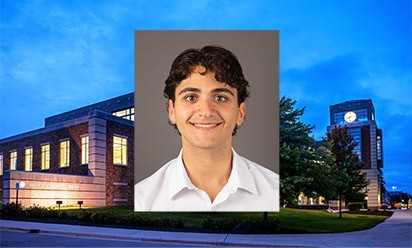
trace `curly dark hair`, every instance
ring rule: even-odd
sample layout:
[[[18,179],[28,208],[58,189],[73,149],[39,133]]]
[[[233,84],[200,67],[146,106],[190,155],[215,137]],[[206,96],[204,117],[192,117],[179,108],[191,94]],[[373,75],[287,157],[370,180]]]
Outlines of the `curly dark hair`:
[[[232,87],[237,89],[238,97],[238,105],[239,105],[246,100],[250,93],[248,89],[249,85],[243,74],[242,68],[236,56],[230,51],[222,47],[215,45],[209,45],[211,46],[206,46],[200,49],[188,49],[179,54],[172,64],[169,75],[165,82],[164,95],[168,100],[172,100],[173,104],[175,101],[175,92],[176,88],[184,79],[188,78],[193,71],[198,66],[203,66],[206,70],[200,74],[204,75],[209,72],[213,72],[217,81],[227,84]],[[237,125],[233,132],[233,136],[236,133]],[[169,122],[170,124],[176,128],[176,125]]]
[[[238,104],[240,105],[249,96],[249,92],[247,88],[249,85],[248,81],[244,78],[243,72],[240,64],[236,56],[231,51],[219,46],[206,46],[200,49],[188,49],[184,51],[174,60],[168,77],[165,82],[166,85],[164,89],[164,96],[174,102],[175,98],[175,90],[178,84],[189,76],[197,66],[202,66],[207,69],[201,74],[204,75],[210,72],[214,72],[216,80],[220,82],[225,83],[232,87],[237,89],[238,95]]]

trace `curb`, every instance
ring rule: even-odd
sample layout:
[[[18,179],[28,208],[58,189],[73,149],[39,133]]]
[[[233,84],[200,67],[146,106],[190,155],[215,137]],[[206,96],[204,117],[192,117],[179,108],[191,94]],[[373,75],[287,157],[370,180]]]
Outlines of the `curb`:
[[[158,243],[173,244],[201,245],[222,246],[227,246],[250,247],[288,247],[284,245],[257,244],[249,243],[229,243],[224,241],[222,242],[195,241],[179,240],[171,240],[159,238],[140,238],[120,236],[111,235],[91,234],[73,233],[69,232],[53,231],[46,231],[39,229],[33,229],[12,227],[0,226],[0,230],[6,230],[23,232],[38,233],[59,235],[73,237],[97,238],[106,239],[112,239],[129,241],[146,242]],[[226,234],[226,239],[229,234]],[[298,247],[296,246],[290,246],[293,247]]]

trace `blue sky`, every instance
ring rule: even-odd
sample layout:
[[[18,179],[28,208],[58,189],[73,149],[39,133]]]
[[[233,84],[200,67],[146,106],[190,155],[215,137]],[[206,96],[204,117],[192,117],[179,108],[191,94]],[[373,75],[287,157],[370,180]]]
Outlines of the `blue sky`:
[[[329,105],[355,99],[372,99],[376,110],[376,120],[384,135],[384,176],[388,190],[393,186],[412,194],[412,96],[412,33],[411,2],[407,0],[389,1],[288,1],[108,1],[24,1],[0,0],[1,23],[0,28],[0,139],[43,127],[45,117],[134,91],[133,30],[176,30],[230,30],[275,29],[280,30],[280,93],[298,101],[298,107],[308,107],[302,121],[316,125],[314,136],[318,139],[324,137],[329,120]]]

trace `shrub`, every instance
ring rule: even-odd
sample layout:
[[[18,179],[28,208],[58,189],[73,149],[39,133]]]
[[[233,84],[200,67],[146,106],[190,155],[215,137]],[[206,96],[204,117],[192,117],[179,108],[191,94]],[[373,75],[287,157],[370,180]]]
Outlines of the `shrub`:
[[[202,229],[218,230],[227,231],[232,230],[238,223],[237,219],[235,218],[230,217],[227,217],[223,218],[207,218],[203,221],[202,225]]]
[[[69,219],[71,216],[65,211],[61,211],[57,212],[58,214],[58,218],[61,219]],[[53,210],[48,210],[51,211],[55,211]]]
[[[84,212],[80,215],[79,219],[82,221],[87,222],[91,222],[91,220],[92,212]]]
[[[364,207],[364,203],[362,202],[353,202],[349,203],[347,207],[349,210],[350,211],[358,211],[362,208]]]
[[[50,210],[49,209],[45,207],[41,207],[37,205],[33,205],[33,206],[27,208],[26,211],[26,215],[27,217],[36,218],[57,218],[59,215],[58,211]]]
[[[276,232],[280,230],[280,221],[271,218],[271,219],[264,221],[260,219],[250,219],[245,222],[250,226],[250,232],[253,233],[272,233]]]
[[[126,219],[124,223],[124,224],[133,226],[137,226],[142,225],[142,219],[138,214],[134,213],[129,213],[131,214],[126,215]]]
[[[106,211],[104,212],[95,212],[91,214],[90,218],[90,222],[97,224],[124,224],[125,220],[125,219],[123,216],[111,211]]]
[[[329,208],[329,205],[327,204],[317,204],[315,205],[299,205],[299,209],[318,210],[324,210]]]
[[[175,228],[179,228],[184,227],[184,222],[181,220],[168,218],[162,217],[164,218],[157,218],[153,219],[155,225],[154,226],[154,227],[158,227]]]
[[[184,225],[184,221],[183,221],[179,219],[171,219],[170,223],[170,227],[175,228],[182,228],[186,225]]]
[[[12,203],[2,204],[0,206],[0,216],[21,216],[25,214],[25,213],[20,203],[18,204],[11,202]]]

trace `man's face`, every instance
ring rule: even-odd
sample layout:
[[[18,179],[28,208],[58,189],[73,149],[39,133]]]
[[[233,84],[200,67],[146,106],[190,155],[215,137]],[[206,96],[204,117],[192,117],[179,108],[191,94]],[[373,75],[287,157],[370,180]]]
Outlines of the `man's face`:
[[[246,106],[244,102],[238,106],[237,97],[237,90],[224,83],[217,81],[214,73],[208,73],[202,76],[199,72],[205,71],[204,67],[198,66],[189,77],[181,82],[177,87],[175,91],[175,104],[169,99],[168,106],[169,118],[171,122],[176,124],[179,131],[181,133],[183,146],[188,145],[194,146],[200,148],[218,148],[223,145],[227,145],[231,146],[232,138],[232,133],[236,125],[240,125],[243,123],[246,111]]]

